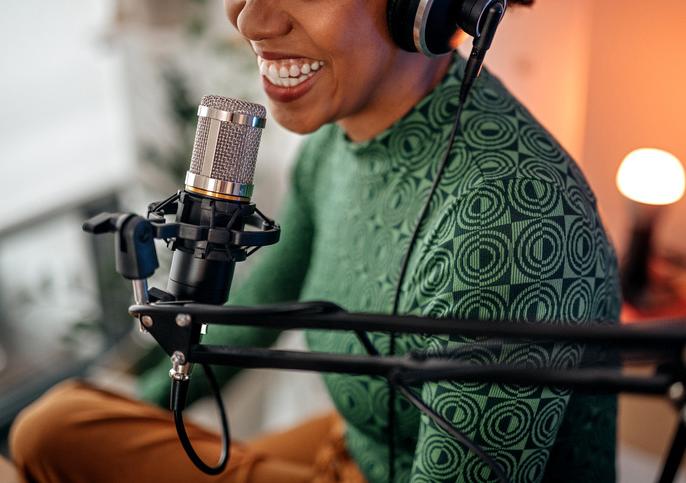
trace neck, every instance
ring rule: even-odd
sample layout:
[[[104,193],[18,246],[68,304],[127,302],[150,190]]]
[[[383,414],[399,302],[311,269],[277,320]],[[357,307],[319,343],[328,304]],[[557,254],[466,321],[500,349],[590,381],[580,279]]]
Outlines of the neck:
[[[400,119],[434,88],[439,84],[449,68],[452,56],[448,56],[432,59],[413,54],[401,54],[391,75],[385,76],[388,80],[380,85],[376,95],[372,94],[369,102],[362,111],[336,122],[353,142],[362,142],[373,138],[387,129]]]

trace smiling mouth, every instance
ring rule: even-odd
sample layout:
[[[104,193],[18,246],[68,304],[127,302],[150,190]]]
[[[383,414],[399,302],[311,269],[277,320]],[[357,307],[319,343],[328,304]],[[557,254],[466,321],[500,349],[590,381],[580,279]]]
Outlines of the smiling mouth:
[[[314,77],[324,66],[324,61],[304,58],[299,58],[272,60],[266,60],[258,55],[257,60],[261,75],[273,86],[284,88],[291,88],[296,87]]]

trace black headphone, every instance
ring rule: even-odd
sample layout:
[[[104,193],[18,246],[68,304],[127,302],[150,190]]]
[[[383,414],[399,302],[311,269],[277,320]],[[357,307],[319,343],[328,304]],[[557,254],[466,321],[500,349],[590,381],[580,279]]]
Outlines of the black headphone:
[[[403,49],[410,52],[420,52],[430,57],[446,54],[453,50],[450,41],[459,28],[475,38],[480,37],[486,12],[495,3],[500,3],[504,12],[507,6],[507,0],[388,0],[387,15],[390,33],[395,43]]]

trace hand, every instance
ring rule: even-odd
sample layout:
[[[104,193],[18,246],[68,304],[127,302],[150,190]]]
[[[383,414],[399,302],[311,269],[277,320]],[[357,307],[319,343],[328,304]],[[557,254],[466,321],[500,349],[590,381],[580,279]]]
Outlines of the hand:
[[[0,481],[7,483],[19,483],[22,481],[19,476],[19,474],[13,464],[1,456],[0,457]]]

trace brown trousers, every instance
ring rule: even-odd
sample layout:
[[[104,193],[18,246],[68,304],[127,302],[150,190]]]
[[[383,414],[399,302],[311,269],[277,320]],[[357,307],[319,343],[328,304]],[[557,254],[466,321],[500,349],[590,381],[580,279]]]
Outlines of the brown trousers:
[[[354,462],[345,450],[341,418],[335,413],[316,418],[287,431],[268,435],[246,443],[232,443],[230,464],[222,475],[212,477],[198,471],[186,456],[178,440],[170,413],[152,405],[128,399],[77,381],[68,381],[55,387],[19,415],[12,428],[10,436],[10,448],[14,462],[27,483],[135,483],[139,482],[188,483],[257,483],[268,482],[299,483],[303,482],[332,483],[337,482],[364,483],[364,479]],[[221,441],[218,435],[188,423],[187,430],[195,450],[209,465],[214,465],[219,455]]]

